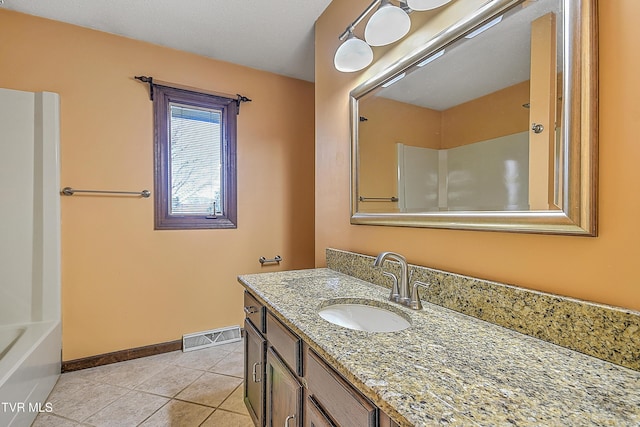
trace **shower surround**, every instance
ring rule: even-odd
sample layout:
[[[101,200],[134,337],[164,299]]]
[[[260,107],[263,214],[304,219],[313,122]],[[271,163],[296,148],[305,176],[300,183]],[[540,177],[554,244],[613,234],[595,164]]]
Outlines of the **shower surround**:
[[[59,377],[61,362],[60,265],[59,134],[59,95],[47,92],[34,93],[0,88],[0,199],[4,205],[0,212],[0,316],[0,425],[16,427],[29,426],[38,413],[52,410],[44,402]]]

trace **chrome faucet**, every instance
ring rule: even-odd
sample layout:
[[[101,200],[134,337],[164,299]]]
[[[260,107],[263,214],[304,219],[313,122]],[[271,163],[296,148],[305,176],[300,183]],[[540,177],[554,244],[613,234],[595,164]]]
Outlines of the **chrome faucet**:
[[[394,279],[394,287],[390,296],[390,300],[401,303],[405,300],[409,299],[409,294],[408,265],[404,256],[393,252],[381,252],[376,258],[373,265],[376,267],[381,267],[386,259],[390,258],[399,262],[400,266],[400,276],[398,279],[393,273],[385,272],[383,274]]]
[[[393,282],[391,293],[389,299],[393,301],[417,310],[422,309],[422,307],[418,293],[418,287],[428,287],[429,285],[425,283],[417,281],[410,287],[409,268],[405,257],[397,253],[387,251],[379,254],[374,261],[374,267],[382,267],[385,260],[390,259],[397,261],[400,265],[400,277],[398,278],[395,274],[384,271],[384,275],[392,278]]]

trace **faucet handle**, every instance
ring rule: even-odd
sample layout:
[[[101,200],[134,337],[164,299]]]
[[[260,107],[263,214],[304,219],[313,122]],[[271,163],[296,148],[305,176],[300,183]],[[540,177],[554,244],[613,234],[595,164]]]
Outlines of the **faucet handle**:
[[[411,300],[409,304],[409,307],[415,310],[421,310],[422,306],[418,291],[418,288],[421,287],[427,288],[431,285],[417,280],[413,284],[412,291]]]
[[[389,300],[393,301],[398,302],[400,297],[399,294],[399,289],[398,280],[395,274],[388,272],[384,271],[383,274],[384,276],[391,277],[392,281],[393,281],[391,291],[389,298]]]

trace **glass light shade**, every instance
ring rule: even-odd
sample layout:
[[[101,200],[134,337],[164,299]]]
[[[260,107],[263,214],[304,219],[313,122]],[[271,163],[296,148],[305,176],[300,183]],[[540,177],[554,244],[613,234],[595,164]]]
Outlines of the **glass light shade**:
[[[410,9],[417,11],[424,11],[438,8],[450,2],[452,0],[408,0],[407,4]]]
[[[383,46],[394,42],[405,36],[409,31],[411,23],[410,19],[406,12],[400,8],[389,3],[388,0],[384,0],[379,8],[371,17],[367,23],[364,34],[366,42],[372,46]]]
[[[370,46],[362,40],[359,39],[352,34],[350,34],[347,40],[338,47],[334,57],[334,65],[337,70],[343,72],[353,72],[361,70],[367,67],[373,61],[373,52]]]

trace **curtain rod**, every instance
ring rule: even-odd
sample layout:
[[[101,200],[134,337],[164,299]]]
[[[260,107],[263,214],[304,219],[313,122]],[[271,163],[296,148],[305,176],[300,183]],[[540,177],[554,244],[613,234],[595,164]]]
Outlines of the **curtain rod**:
[[[154,100],[154,85],[162,86],[202,93],[218,96],[230,99],[234,99],[238,107],[238,114],[240,109],[240,104],[243,102],[251,102],[252,100],[247,97],[240,94],[233,95],[229,94],[205,90],[189,86],[160,81],[156,80],[152,77],[144,76],[134,76],[135,79],[144,83],[148,83],[150,100]]]

